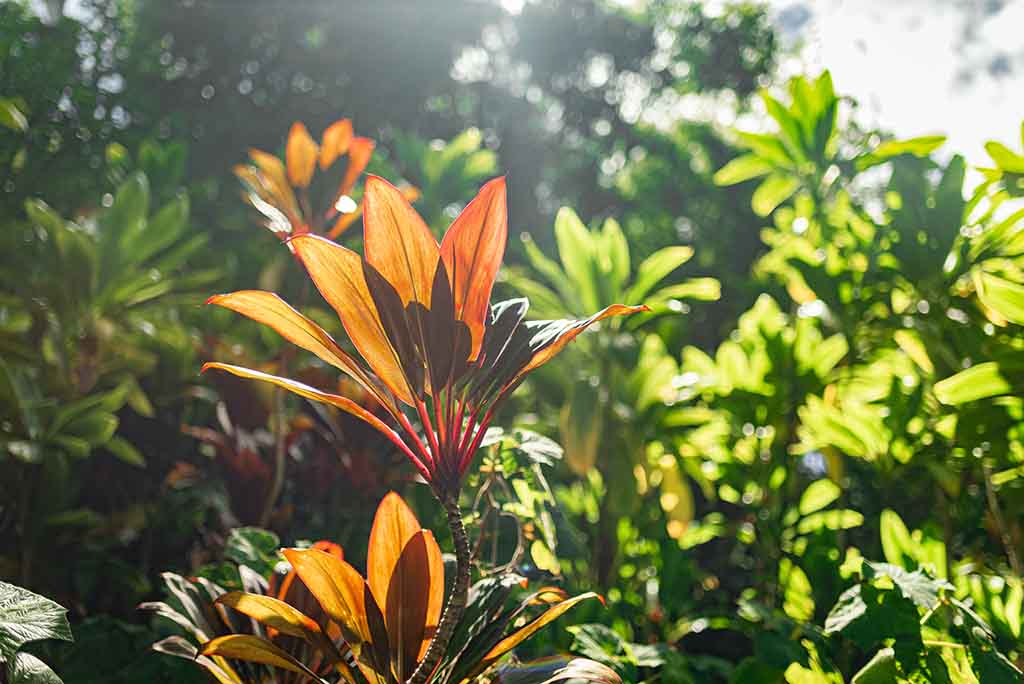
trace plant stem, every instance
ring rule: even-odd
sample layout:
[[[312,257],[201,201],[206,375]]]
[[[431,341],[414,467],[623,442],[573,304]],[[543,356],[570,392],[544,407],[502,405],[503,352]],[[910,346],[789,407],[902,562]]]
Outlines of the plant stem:
[[[982,469],[990,513],[998,531],[1012,570],[1015,575],[1021,577],[1022,568],[1014,547],[1014,543],[1005,522],[991,478],[991,465],[987,459],[982,463]]]
[[[471,552],[469,540],[458,503],[457,493],[448,493],[438,497],[446,512],[449,529],[452,536],[456,558],[456,569],[452,590],[434,635],[422,660],[407,681],[407,684],[424,684],[434,672],[445,653],[456,626],[461,619],[466,606],[470,579]]]

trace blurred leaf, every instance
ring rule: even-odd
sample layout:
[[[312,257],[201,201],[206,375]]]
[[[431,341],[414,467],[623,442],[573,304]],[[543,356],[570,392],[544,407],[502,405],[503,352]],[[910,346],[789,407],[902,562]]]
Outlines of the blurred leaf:
[[[939,382],[935,383],[934,388],[935,395],[942,403],[950,405],[959,405],[981,399],[1009,393],[1013,391],[1013,387],[1003,373],[999,364],[995,362],[984,362],[971,367]]]
[[[840,488],[830,480],[826,479],[820,479],[813,482],[806,488],[801,496],[799,504],[799,511],[801,515],[806,515],[820,510],[826,507],[835,501],[840,496],[841,492]]]
[[[926,157],[944,144],[947,136],[933,135],[900,140],[892,140],[883,142],[871,152],[855,159],[855,164],[858,170],[862,171],[887,161],[895,157],[906,154],[918,157]]]
[[[799,179],[793,176],[774,173],[764,180],[755,191],[752,197],[752,208],[760,217],[768,216],[781,204],[791,197],[801,185]]]
[[[732,160],[714,174],[713,180],[716,185],[728,186],[766,175],[774,170],[775,165],[754,154],[746,154]]]

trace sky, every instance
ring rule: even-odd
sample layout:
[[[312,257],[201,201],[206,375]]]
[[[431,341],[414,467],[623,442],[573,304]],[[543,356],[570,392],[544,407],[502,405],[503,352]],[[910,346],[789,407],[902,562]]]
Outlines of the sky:
[[[948,134],[947,151],[961,153],[971,162],[982,165],[986,160],[983,143],[994,138],[1019,149],[1024,106],[1024,0],[769,0],[773,19],[787,44],[799,48],[799,58],[783,67],[788,72],[829,68],[838,93],[853,95],[860,103],[860,119],[905,137],[935,133]]]

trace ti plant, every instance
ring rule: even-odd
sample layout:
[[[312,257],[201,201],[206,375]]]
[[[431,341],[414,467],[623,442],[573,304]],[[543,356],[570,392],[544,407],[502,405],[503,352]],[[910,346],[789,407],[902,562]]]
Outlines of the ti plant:
[[[285,146],[285,160],[256,148],[249,151],[251,163],[236,166],[234,172],[244,186],[246,199],[263,217],[266,227],[283,239],[305,233],[322,234],[334,240],[344,232],[361,216],[362,208],[353,198],[357,183],[370,161],[376,144],[372,139],[354,135],[352,121],[346,118],[334,122],[324,132],[318,145],[302,122],[295,122],[290,129]],[[407,185],[402,191],[410,201],[419,195],[416,188]]]
[[[172,574],[164,577],[176,607],[167,602],[144,605],[184,628],[195,642],[175,635],[155,644],[157,650],[195,660],[223,684],[262,682],[275,670],[281,671],[278,681],[335,681],[356,684],[383,684],[406,681],[424,659],[440,619],[445,583],[442,554],[430,531],[422,529],[412,511],[397,494],[391,493],[379,504],[370,537],[365,578],[346,561],[340,547],[326,542],[282,551],[289,569],[286,575],[276,575],[268,585],[254,570],[239,568],[245,591],[228,592],[206,579],[188,581]],[[454,630],[450,646],[428,675],[438,684],[491,680],[533,682],[573,679],[618,684],[618,677],[606,667],[590,660],[561,658],[495,667],[504,655],[580,602],[596,596],[589,593],[570,598],[560,589],[547,586],[523,595],[527,580],[508,571],[482,579],[472,587],[466,610]]]
[[[449,228],[440,244],[402,193],[382,178],[369,176],[364,193],[364,256],[314,234],[291,236],[286,245],[302,263],[322,296],[335,310],[365,365],[340,347],[328,333],[269,291],[244,291],[215,296],[209,302],[231,309],[273,328],[285,338],[348,375],[383,406],[395,427],[350,399],[286,378],[223,363],[209,363],[203,368],[217,368],[239,376],[268,382],[312,400],[329,404],[362,419],[380,431],[409,459],[444,507],[456,552],[456,571],[449,599],[430,645],[408,682],[422,684],[439,664],[465,607],[470,579],[470,547],[457,500],[462,481],[498,407],[528,373],[546,363],[588,327],[605,318],[643,311],[647,307],[612,304],[583,320],[525,321],[529,301],[520,298],[490,305],[491,292],[505,249],[507,230],[505,178],[489,181]],[[415,411],[416,429],[404,407]]]

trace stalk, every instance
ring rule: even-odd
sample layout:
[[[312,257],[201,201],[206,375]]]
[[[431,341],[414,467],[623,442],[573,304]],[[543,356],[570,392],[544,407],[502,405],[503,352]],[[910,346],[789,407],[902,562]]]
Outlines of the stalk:
[[[470,580],[471,548],[458,503],[458,492],[444,494],[437,496],[445,510],[448,524],[454,546],[456,558],[455,576],[451,592],[435,633],[422,660],[407,681],[407,684],[425,684],[440,663],[442,658],[446,652],[454,631],[466,608]]]

